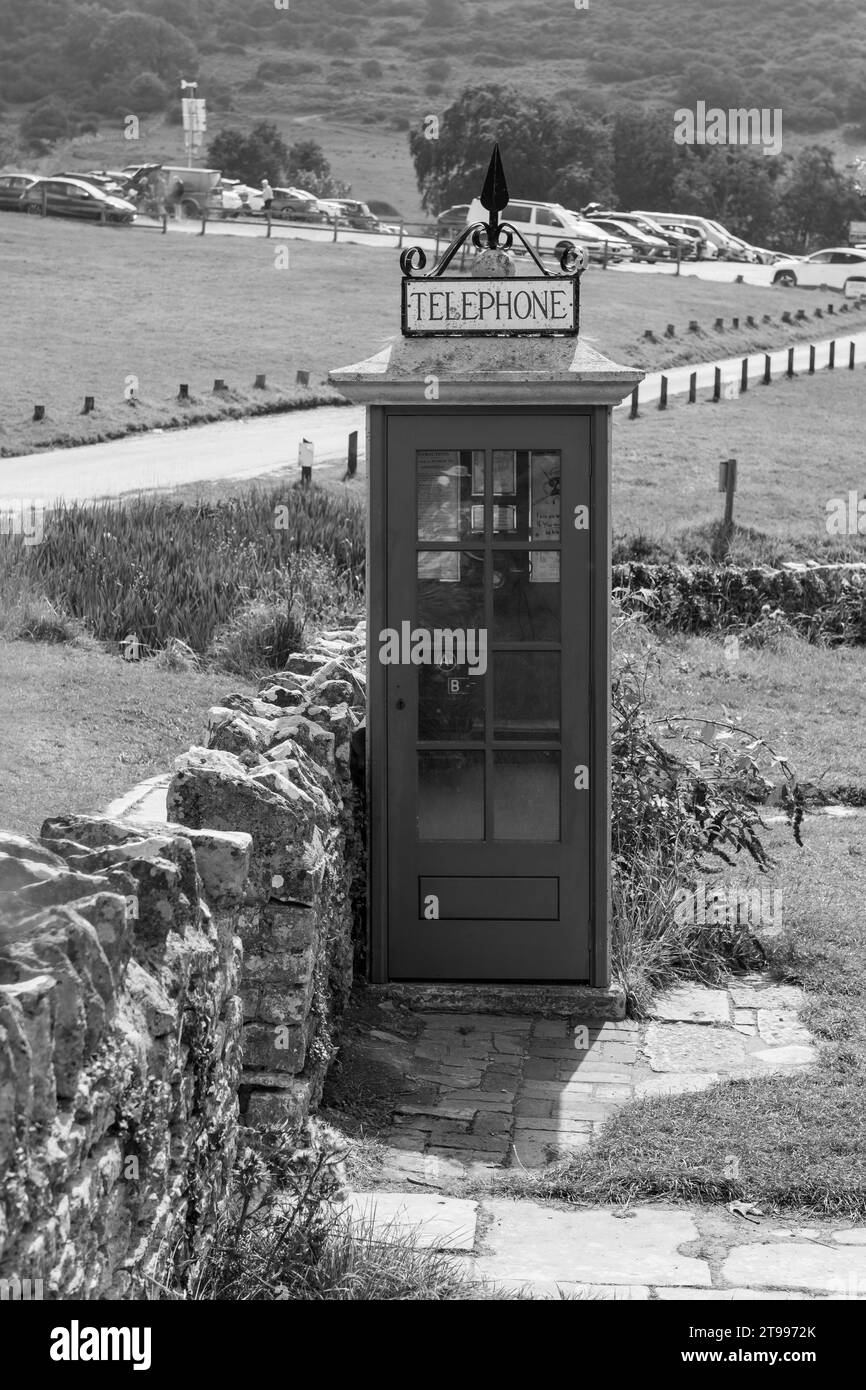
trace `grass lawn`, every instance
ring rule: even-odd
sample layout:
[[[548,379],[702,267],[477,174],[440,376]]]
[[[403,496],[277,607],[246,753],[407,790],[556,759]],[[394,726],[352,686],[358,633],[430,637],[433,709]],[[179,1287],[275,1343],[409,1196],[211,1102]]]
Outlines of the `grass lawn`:
[[[97,810],[145,778],[170,769],[173,759],[202,737],[207,709],[235,689],[249,689],[234,677],[218,671],[167,670],[153,662],[127,663],[91,645],[0,642],[0,829],[35,836],[46,816]]]
[[[765,1210],[789,1209],[863,1219],[866,1215],[866,1014],[862,1008],[866,982],[866,921],[862,906],[866,892],[866,818],[835,821],[823,818],[807,822],[802,851],[779,826],[766,839],[778,858],[771,885],[782,889],[784,936],[772,951],[771,962],[780,979],[804,984],[807,994],[805,1020],[822,1044],[818,1062],[804,1074],[720,1083],[698,1094],[647,1099],[625,1106],[610,1119],[598,1139],[570,1161],[521,1183],[521,1192],[578,1202],[605,1202],[660,1198],[720,1202],[744,1197]],[[726,1158],[739,1157],[739,1178],[724,1177]],[[750,875],[737,870],[737,884],[748,885]]]
[[[864,373],[862,368],[776,379],[770,387],[754,386],[742,397],[715,405],[706,399],[691,406],[680,396],[663,412],[650,405],[632,422],[624,410],[615,415],[613,479],[613,525],[615,536],[642,534],[670,545],[683,530],[721,519],[725,499],[717,490],[719,460],[733,456],[739,461],[733,515],[738,526],[760,532],[781,556],[815,555],[818,549],[834,544],[864,551],[864,536],[830,537],[826,529],[827,501],[859,489],[860,496],[866,495],[863,456]]]
[[[200,237],[0,213],[0,272],[7,287],[4,327],[15,347],[0,383],[0,454],[22,453],[59,443],[92,441],[139,429],[315,401],[328,371],[379,351],[399,330],[399,265],[396,249],[216,235]],[[581,329],[584,338],[615,359],[651,368],[686,360],[706,360],[830,333],[833,322],[780,325],[782,310],[843,302],[840,296],[718,283],[671,275],[618,274],[591,268],[582,280]],[[710,326],[716,317],[745,319],[751,313],[759,323],[755,330],[715,333]],[[131,406],[123,395],[128,376],[137,377],[140,405]],[[310,370],[313,393],[294,389],[295,370]],[[866,323],[866,310],[836,321],[846,332]],[[179,382],[188,382],[194,402],[181,410],[176,401]],[[211,392],[215,378],[225,379],[231,393],[224,400]],[[96,412],[84,418],[80,413],[85,394],[95,396]],[[269,390],[255,393],[251,384],[258,373],[266,373]],[[46,420],[37,424],[30,419],[35,402],[46,406]],[[289,247],[289,268],[277,269],[275,253]],[[693,318],[709,331],[699,338],[686,331]],[[676,339],[661,338],[668,323],[676,325]],[[646,327],[662,339],[655,344],[643,339]],[[760,326],[764,312],[773,316],[773,324]]]
[[[636,670],[647,670],[646,693],[649,712],[657,718],[673,715],[700,716],[740,726],[761,736],[774,750],[789,761],[798,779],[829,788],[866,782],[866,728],[862,719],[864,683],[866,679],[866,652],[858,646],[827,648],[784,637],[776,648],[753,648],[740,641],[737,660],[726,659],[722,638],[681,634],[649,633],[642,623],[628,623],[617,632],[615,667],[628,655]]]

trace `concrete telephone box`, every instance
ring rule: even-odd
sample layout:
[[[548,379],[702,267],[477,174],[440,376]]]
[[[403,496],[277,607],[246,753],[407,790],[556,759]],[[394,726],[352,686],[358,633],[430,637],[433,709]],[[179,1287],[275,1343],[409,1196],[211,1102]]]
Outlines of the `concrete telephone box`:
[[[366,403],[369,492],[368,575],[368,715],[369,913],[371,978],[375,981],[609,985],[610,426],[612,408],[630,394],[642,373],[610,362],[577,338],[581,253],[563,253],[560,271],[550,272],[524,241],[526,274],[507,250],[523,237],[498,216],[508,199],[496,150],[482,199],[491,221],[465,229],[428,274],[419,247],[403,252],[403,331],[391,348],[329,376],[350,400]],[[468,240],[478,249],[471,276],[445,273]]]

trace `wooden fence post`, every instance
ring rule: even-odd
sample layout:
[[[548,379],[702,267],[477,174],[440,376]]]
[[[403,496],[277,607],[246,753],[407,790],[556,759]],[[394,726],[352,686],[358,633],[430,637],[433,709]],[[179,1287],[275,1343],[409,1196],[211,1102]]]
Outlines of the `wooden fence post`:
[[[693,371],[690,375],[689,394],[688,399],[689,403],[696,403],[697,373]]]

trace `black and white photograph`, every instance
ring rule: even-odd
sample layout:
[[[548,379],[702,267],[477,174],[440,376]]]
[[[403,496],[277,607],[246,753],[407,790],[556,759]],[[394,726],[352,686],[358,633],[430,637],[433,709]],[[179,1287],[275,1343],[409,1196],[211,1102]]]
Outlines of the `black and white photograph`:
[[[548,0],[0,0],[0,1318],[33,1319],[27,1344],[43,1374],[227,1371],[253,1316],[238,1312],[228,1352],[211,1303],[400,1303],[567,1304],[617,1369],[806,1364],[830,1374],[855,1352],[855,1303],[866,1294],[866,0]]]

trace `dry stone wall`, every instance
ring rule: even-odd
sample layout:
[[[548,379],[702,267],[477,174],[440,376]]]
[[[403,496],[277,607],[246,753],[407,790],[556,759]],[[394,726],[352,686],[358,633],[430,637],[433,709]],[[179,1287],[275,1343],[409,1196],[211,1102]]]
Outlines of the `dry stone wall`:
[[[41,1281],[45,1298],[146,1298],[178,1272],[191,1279],[205,1252],[229,1186],[240,1126],[301,1121],[319,1099],[351,984],[364,898],[363,849],[364,628],[352,619],[262,683],[256,698],[233,696],[209,714],[206,744],[178,758],[167,796],[168,822],[150,824],[78,814],[46,820],[38,840],[0,834],[0,1293],[19,1281]]]
[[[261,1125],[302,1119],[319,1100],[352,981],[354,951],[360,944],[359,919],[364,895],[362,778],[355,773],[362,766],[366,688],[364,625],[321,633],[314,651],[292,655],[285,670],[262,681],[257,697],[234,696],[209,712],[208,748],[194,748],[178,760],[168,794],[168,818],[185,826],[244,831],[252,838],[250,881],[238,929],[245,949],[241,990],[244,1013],[241,1112],[246,1124]]]
[[[237,929],[241,891],[249,870],[251,839],[246,835],[180,833],[166,826],[157,834],[101,817],[74,816],[46,821],[39,841],[0,835],[0,1276],[14,1292],[16,1280],[41,1281],[44,1298],[147,1298],[175,1266],[191,1269],[204,1252],[215,1212],[226,1189],[234,1154],[242,1020],[239,986],[241,950]]]

